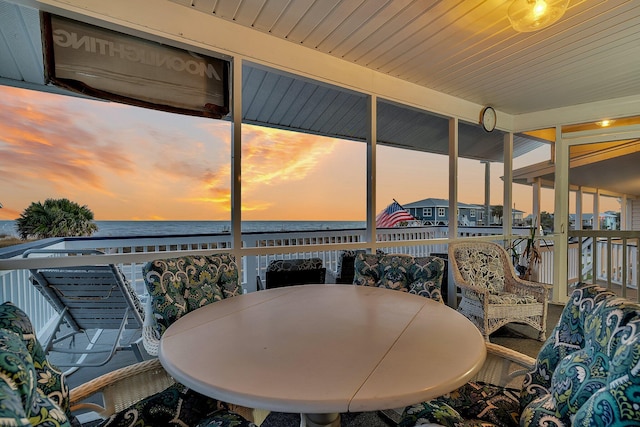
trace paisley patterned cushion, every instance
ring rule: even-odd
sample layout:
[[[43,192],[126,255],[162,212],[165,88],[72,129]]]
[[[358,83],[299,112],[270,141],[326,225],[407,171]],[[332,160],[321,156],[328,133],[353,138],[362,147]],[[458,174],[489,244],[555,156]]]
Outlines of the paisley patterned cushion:
[[[10,302],[6,302],[0,306],[0,425],[13,426],[71,426],[69,408],[69,391],[61,371],[49,364],[40,345],[35,336],[31,322],[25,313]]]
[[[581,426],[618,425],[640,425],[640,406],[637,402],[640,388],[640,305],[621,298],[617,298],[610,292],[594,286],[577,288],[562,313],[560,321],[540,352],[534,370],[526,375],[521,395],[521,425],[527,426],[540,425],[577,425]]]
[[[499,292],[489,292],[489,304],[532,304],[537,303],[536,298],[532,295],[519,295],[511,293]]]
[[[267,271],[289,271],[310,270],[319,269],[323,268],[323,263],[322,259],[318,258],[296,258],[298,259],[293,259],[275,260],[271,262],[267,268]]]
[[[444,268],[444,261],[436,257],[414,257],[402,254],[386,255],[360,253],[356,256],[354,284],[365,286],[374,286],[416,294],[442,302],[441,287]]]
[[[220,411],[214,413],[199,423],[196,427],[256,427],[256,425],[246,420],[239,415],[229,411]]]
[[[518,426],[519,414],[519,390],[505,388],[479,382],[470,382],[456,390],[441,397],[405,408],[402,419],[398,426],[415,426],[426,422],[455,427],[475,425],[513,427]]]
[[[146,264],[143,270],[145,280],[151,299],[151,304],[155,319],[156,334],[159,338],[170,325],[185,314],[210,303],[241,294],[242,290],[238,280],[238,269],[232,254],[218,254],[210,256],[190,256],[157,260]]]
[[[202,426],[249,427],[254,425],[238,415],[229,411],[225,403],[203,396],[180,384],[174,384],[163,391],[146,398],[124,410],[110,417],[98,425],[102,427],[153,427],[164,426],[169,427]]]
[[[487,287],[491,293],[498,294],[503,292],[505,287],[504,280],[505,274],[499,251],[492,248],[488,248],[484,251],[480,252],[471,247],[461,247],[455,251],[456,260],[462,277],[466,282],[481,286]]]

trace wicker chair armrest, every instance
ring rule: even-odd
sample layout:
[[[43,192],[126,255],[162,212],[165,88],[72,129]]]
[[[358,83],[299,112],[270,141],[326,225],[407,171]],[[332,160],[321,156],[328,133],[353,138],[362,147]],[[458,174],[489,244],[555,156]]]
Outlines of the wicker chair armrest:
[[[153,326],[145,325],[142,329],[142,341],[146,352],[151,356],[158,356],[159,350],[160,340],[157,336],[156,330]]]
[[[539,302],[546,302],[552,287],[549,285],[537,282],[527,281],[514,277],[509,280],[505,280],[505,291],[521,295],[534,295]]]
[[[147,353],[151,356],[158,356],[159,351],[160,339],[158,335],[152,306],[152,300],[151,296],[148,296],[144,308],[145,316],[141,334],[143,345]]]
[[[525,375],[535,367],[535,359],[531,357],[513,350],[490,342],[486,342],[487,357],[479,372],[475,376],[473,380],[511,388],[520,389]]]
[[[143,399],[167,388],[175,382],[164,369],[158,359],[152,359],[112,371],[70,390],[70,406],[73,413],[83,410],[89,410],[97,413],[100,417],[105,418],[126,408]],[[102,394],[102,404],[84,401],[97,394]]]

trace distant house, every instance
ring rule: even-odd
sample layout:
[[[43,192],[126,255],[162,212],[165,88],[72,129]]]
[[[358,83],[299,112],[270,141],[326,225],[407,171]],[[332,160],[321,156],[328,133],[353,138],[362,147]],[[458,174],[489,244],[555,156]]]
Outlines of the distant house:
[[[614,230],[618,228],[617,221],[618,216],[618,212],[609,211],[599,214],[600,222],[600,230]],[[591,213],[582,213],[582,229],[594,229],[594,215]],[[572,229],[576,229],[575,225],[576,219],[576,214],[569,214],[570,228]]]
[[[409,213],[417,219],[423,222],[424,225],[449,225],[449,203],[447,199],[429,198],[422,200],[402,205]],[[457,216],[458,224],[464,226],[474,226],[482,224],[484,216],[484,206],[461,203],[458,203],[458,209]]]
[[[524,226],[525,224],[524,211],[519,210],[512,207],[512,220],[513,226]],[[502,224],[502,217],[494,215],[492,217],[492,224]],[[497,207],[497,205],[492,205],[491,207],[493,212],[493,208]]]

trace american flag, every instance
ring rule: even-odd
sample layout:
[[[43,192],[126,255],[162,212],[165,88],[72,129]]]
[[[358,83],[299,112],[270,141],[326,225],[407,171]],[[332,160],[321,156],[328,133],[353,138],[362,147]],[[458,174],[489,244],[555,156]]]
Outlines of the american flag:
[[[404,221],[413,221],[416,219],[406,211],[398,202],[394,200],[393,202],[377,215],[376,220],[376,228],[388,228],[392,227],[398,223]]]

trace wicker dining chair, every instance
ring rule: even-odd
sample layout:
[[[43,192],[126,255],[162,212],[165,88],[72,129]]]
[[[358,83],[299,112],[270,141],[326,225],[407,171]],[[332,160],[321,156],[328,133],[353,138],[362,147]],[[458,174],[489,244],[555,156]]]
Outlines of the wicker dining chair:
[[[527,281],[517,277],[509,256],[504,248],[498,244],[490,242],[455,242],[449,244],[449,260],[455,285],[461,289],[461,300],[457,309],[477,326],[488,342],[489,335],[505,325],[513,322],[526,324],[538,331],[538,340],[544,341],[546,336],[547,302],[551,286],[540,283]]]

